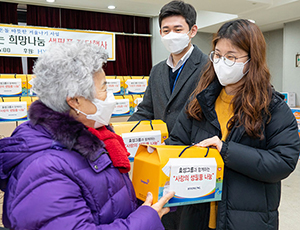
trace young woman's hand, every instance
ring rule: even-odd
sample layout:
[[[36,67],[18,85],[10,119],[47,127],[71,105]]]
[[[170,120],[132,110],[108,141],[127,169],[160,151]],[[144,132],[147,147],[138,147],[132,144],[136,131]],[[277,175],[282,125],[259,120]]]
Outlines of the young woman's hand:
[[[202,147],[209,147],[213,146],[214,147],[220,152],[222,148],[223,143],[219,138],[218,136],[214,136],[214,137],[206,139],[196,144],[195,145],[195,146]]]
[[[167,207],[163,208],[163,206],[175,195],[175,191],[174,193],[173,191],[168,193],[162,197],[160,199],[157,203],[153,204],[153,196],[151,192],[148,192],[145,202],[143,204],[151,207],[155,210],[156,210],[160,218],[162,218],[163,215],[167,214],[170,210],[171,209]]]

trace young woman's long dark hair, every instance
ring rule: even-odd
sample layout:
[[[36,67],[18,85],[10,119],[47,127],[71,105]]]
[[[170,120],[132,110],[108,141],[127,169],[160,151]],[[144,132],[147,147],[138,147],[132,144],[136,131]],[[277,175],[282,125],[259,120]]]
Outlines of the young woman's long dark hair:
[[[248,66],[249,71],[243,78],[244,83],[239,87],[232,100],[234,115],[227,124],[228,129],[231,130],[235,124],[244,126],[246,133],[250,136],[262,139],[263,137],[264,115],[268,115],[270,120],[270,114],[268,109],[271,99],[272,88],[270,82],[270,74],[266,62],[266,45],[264,37],[258,26],[247,20],[239,19],[225,23],[219,30],[212,41],[213,49],[214,51],[218,41],[221,39],[228,39],[232,44],[248,53],[251,59]],[[214,69],[213,64],[209,63],[207,68],[201,77],[198,85],[192,95],[192,99],[187,108],[187,114],[194,119],[201,120],[203,116],[201,108],[195,96],[207,87],[217,78]]]

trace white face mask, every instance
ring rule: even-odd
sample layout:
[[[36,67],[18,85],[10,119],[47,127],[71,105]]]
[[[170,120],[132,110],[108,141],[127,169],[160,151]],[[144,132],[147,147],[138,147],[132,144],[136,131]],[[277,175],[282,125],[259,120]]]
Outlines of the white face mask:
[[[92,103],[96,106],[97,110],[95,114],[87,114],[77,109],[74,109],[77,111],[87,116],[85,118],[95,121],[94,127],[95,129],[108,125],[113,111],[115,107],[116,103],[114,96],[112,91],[108,91],[107,94],[105,101],[100,100],[95,98],[96,99],[93,99]]]
[[[250,60],[249,58],[245,63],[239,62],[237,62],[232,66],[231,67],[225,64],[223,60],[221,60],[217,63],[213,63],[214,69],[218,78],[219,81],[222,86],[226,86],[232,84],[234,84],[241,80],[243,76],[247,74],[249,70],[244,74],[243,71],[245,64],[249,62]]]
[[[161,36],[161,40],[164,45],[169,52],[174,54],[178,54],[182,52],[188,45],[190,41],[190,39],[188,35],[189,32],[185,34],[181,33],[177,33],[171,32],[166,35],[162,37]]]

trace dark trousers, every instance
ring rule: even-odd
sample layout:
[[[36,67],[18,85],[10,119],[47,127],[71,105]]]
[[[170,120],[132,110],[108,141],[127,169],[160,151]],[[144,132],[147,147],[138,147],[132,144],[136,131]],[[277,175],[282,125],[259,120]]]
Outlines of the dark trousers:
[[[209,220],[210,207],[210,203],[203,203],[199,204],[196,204],[183,206],[179,206],[175,212],[170,212],[162,217],[162,222],[166,230],[211,230],[208,226]]]

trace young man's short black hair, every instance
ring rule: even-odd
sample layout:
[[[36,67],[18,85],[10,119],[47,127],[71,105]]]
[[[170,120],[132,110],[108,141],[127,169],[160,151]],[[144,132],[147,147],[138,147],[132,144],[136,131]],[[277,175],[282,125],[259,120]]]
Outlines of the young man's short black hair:
[[[159,25],[161,29],[161,23],[163,19],[167,17],[176,15],[180,15],[184,17],[186,21],[189,26],[189,29],[191,29],[193,25],[197,24],[196,23],[196,19],[197,15],[195,8],[191,5],[182,1],[174,0],[173,0],[162,7],[162,8],[159,15]]]

